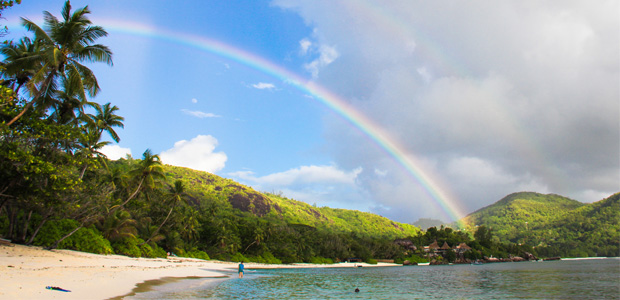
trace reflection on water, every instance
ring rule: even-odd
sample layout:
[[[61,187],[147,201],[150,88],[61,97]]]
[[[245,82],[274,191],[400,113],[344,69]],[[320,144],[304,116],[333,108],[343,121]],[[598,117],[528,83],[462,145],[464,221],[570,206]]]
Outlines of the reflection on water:
[[[139,293],[131,298],[140,299],[321,299],[620,299],[620,259],[602,259],[600,260],[504,263],[477,265],[423,266],[371,268],[288,269],[264,270],[249,271],[244,279],[235,278],[219,282],[214,286],[205,287],[200,284],[187,285],[181,289],[177,287],[159,288],[147,295]],[[354,292],[355,288],[360,288],[359,294]]]

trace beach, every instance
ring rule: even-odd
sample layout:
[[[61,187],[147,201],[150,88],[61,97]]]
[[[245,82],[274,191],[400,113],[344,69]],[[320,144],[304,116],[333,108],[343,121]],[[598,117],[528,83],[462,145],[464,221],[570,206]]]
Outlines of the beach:
[[[46,250],[40,247],[17,245],[0,245],[0,295],[0,299],[108,299],[130,294],[139,283],[166,278],[182,278],[191,277],[216,278],[235,276],[238,264],[234,262],[208,261],[197,259],[177,257],[159,258],[134,258],[117,255],[101,255],[68,250]],[[293,268],[379,266],[396,265],[381,263],[372,266],[364,263],[344,263],[329,265],[300,264],[280,265],[245,263],[246,269]],[[69,292],[47,289],[47,285],[71,291]]]

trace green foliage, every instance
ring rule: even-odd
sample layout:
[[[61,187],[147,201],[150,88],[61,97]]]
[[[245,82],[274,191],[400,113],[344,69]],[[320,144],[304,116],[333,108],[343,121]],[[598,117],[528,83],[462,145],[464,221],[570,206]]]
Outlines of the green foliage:
[[[473,213],[461,220],[468,230],[473,232],[476,225],[485,225],[487,228],[491,228],[496,236],[501,240],[510,241],[515,243],[524,242],[518,240],[518,235],[533,227],[547,222],[551,219],[562,217],[571,211],[585,205],[581,202],[557,195],[552,194],[546,195],[529,192],[522,192],[509,195],[497,202]]]
[[[137,238],[133,237],[123,237],[111,243],[116,254],[124,255],[132,257],[142,257],[142,252],[138,244],[141,242]]]
[[[210,260],[210,259],[209,255],[205,252],[200,250],[194,249],[185,253],[183,256],[192,258],[196,258],[206,260]]]
[[[97,229],[93,227],[82,228],[68,238],[62,241],[59,245],[61,248],[100,254],[112,254],[113,251],[109,241],[105,239]],[[46,247],[53,245],[55,241],[56,241],[80,225],[75,220],[63,219],[64,220],[53,221],[49,221],[42,227],[41,232],[35,240],[35,244]]]
[[[533,193],[516,193],[508,196],[494,204],[469,215],[463,221],[471,231],[473,223],[492,230],[494,237],[502,241],[511,242],[517,245],[533,246],[529,252],[544,257],[556,256],[571,257],[606,256],[620,256],[620,246],[618,242],[620,238],[620,206],[618,202],[619,194],[615,194],[606,199],[590,204],[584,204],[580,202],[556,195],[545,195]],[[481,240],[475,239],[483,246],[489,246],[488,234]]]
[[[311,257],[309,262],[313,264],[332,264],[335,262],[331,259],[322,257]]]
[[[282,261],[274,256],[271,252],[266,252],[259,256],[248,256],[248,261],[252,262],[270,264],[282,264]]]
[[[417,255],[411,255],[411,256],[395,259],[394,262],[398,264],[402,264],[405,262],[403,261],[408,261],[412,263],[424,263],[428,262],[428,260]]]
[[[376,264],[378,263],[376,259],[368,258],[365,262],[369,264]]]

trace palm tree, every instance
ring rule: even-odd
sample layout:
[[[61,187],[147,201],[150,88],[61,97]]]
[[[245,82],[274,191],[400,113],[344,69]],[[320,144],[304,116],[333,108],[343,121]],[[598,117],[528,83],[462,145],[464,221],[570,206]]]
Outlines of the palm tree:
[[[83,137],[79,140],[80,148],[77,152],[77,154],[80,154],[84,160],[81,172],[79,178],[82,179],[92,159],[98,160],[100,162],[105,164],[106,155],[100,151],[103,147],[108,145],[111,143],[107,141],[100,141],[99,137],[100,135],[99,133],[91,131],[87,129],[83,133]]]
[[[184,184],[181,180],[176,180],[173,186],[169,187],[169,194],[171,197],[172,204],[168,213],[166,217],[158,227],[145,242],[141,243],[142,244],[148,243],[151,239],[157,235],[159,231],[163,226],[169,218],[175,207],[179,203],[184,201],[186,196]]]
[[[82,91],[79,95],[89,94],[92,98],[98,93],[100,89],[96,78],[91,70],[80,62],[104,62],[112,66],[112,53],[107,46],[93,43],[99,38],[107,36],[107,32],[101,26],[93,26],[87,15],[91,13],[87,6],[77,10],[72,15],[70,1],[66,1],[61,13],[64,20],[60,20],[45,10],[44,17],[45,30],[30,20],[22,18],[22,23],[27,30],[33,32],[35,36],[35,40],[41,43],[40,58],[40,67],[28,82],[28,86],[33,99],[27,103],[23,110],[6,125],[10,125],[19,119],[28,109],[38,103],[40,99],[51,95],[59,77],[64,74],[69,78],[73,78],[79,83],[79,87]]]
[[[84,106],[97,107],[97,103],[87,101],[86,95],[83,95],[83,90],[79,85],[79,79],[76,79],[74,75],[68,77],[64,75],[60,78],[62,89],[54,92],[54,97],[44,103],[40,103],[40,108],[45,108],[52,107],[53,111],[50,118],[56,122],[62,124],[67,124],[72,123],[77,126],[82,121],[88,121],[87,115],[84,112]]]
[[[5,78],[2,83],[3,85],[10,86],[15,92],[15,94],[19,94],[20,88],[30,80],[41,66],[40,43],[36,40],[32,40],[28,37],[23,37],[17,44],[10,42],[5,44],[0,48],[0,52],[5,58],[2,64],[3,68],[2,75]]]
[[[146,188],[150,189],[155,187],[159,184],[161,180],[165,179],[165,174],[159,156],[152,153],[150,149],[147,149],[143,154],[143,159],[136,163],[133,169],[129,171],[129,175],[135,179],[138,183],[136,190],[120,205],[113,208],[115,210],[125,205],[141,191]]]
[[[88,114],[94,125],[99,131],[99,136],[104,132],[102,131],[107,131],[113,140],[118,143],[121,140],[113,128],[113,127],[117,127],[124,128],[124,123],[123,125],[124,118],[114,113],[119,110],[117,106],[111,106],[110,108],[110,103],[107,103],[102,106],[98,104],[94,106],[97,112],[96,115]]]
[[[102,233],[105,238],[111,241],[119,240],[125,238],[134,238],[137,236],[136,221],[132,217],[130,213],[124,210],[120,210],[111,214],[105,219],[101,219],[98,225],[99,229]]]

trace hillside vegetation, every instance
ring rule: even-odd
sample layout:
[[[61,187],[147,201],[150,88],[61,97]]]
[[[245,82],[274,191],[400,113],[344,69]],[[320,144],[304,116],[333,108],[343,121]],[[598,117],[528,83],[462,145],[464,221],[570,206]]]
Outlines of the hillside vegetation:
[[[258,192],[251,188],[230,180],[208,173],[194,170],[187,168],[165,165],[164,169],[168,183],[172,185],[176,180],[181,180],[187,188],[187,196],[197,205],[214,201],[219,198],[226,199],[231,208],[246,212],[257,217],[263,217],[280,220],[290,224],[297,224],[326,229],[342,233],[351,233],[362,236],[375,237],[382,237],[390,239],[419,234],[419,229],[413,225],[395,222],[383,217],[370,213],[353,210],[337,209],[326,207],[315,207],[303,202],[290,199],[275,194]]]
[[[493,234],[498,240],[521,244],[526,244],[534,246],[539,254],[549,256],[618,256],[620,252],[619,248],[620,240],[620,206],[618,202],[619,194],[615,194],[606,199],[590,204],[585,204],[568,198],[553,194],[547,195],[529,192],[522,192],[512,194],[493,204],[477,211],[461,220],[469,231],[475,230],[476,226],[484,225],[492,230]]]

